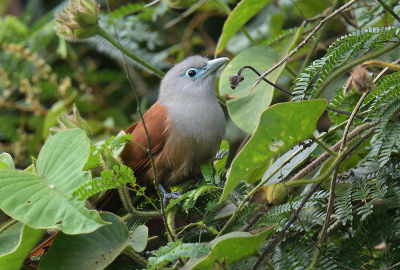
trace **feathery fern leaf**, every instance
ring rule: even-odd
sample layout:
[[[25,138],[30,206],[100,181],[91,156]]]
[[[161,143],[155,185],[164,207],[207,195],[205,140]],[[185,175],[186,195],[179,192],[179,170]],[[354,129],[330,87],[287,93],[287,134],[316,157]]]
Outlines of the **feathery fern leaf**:
[[[385,28],[370,28],[363,30],[359,30],[341,38],[331,44],[326,55],[322,58],[314,61],[310,66],[306,67],[296,79],[291,89],[294,95],[291,101],[297,101],[310,99],[314,93],[318,90],[326,78],[334,69],[339,67],[353,58],[361,56],[374,47],[374,49],[381,48],[389,42],[388,38],[399,37],[400,29],[396,27],[389,27]]]

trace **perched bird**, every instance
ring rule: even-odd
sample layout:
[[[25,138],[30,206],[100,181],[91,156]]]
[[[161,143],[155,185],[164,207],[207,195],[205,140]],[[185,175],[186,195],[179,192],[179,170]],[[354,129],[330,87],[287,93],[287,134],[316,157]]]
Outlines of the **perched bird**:
[[[176,197],[176,194],[166,192],[165,187],[179,184],[196,176],[200,171],[200,165],[214,158],[219,149],[220,144],[225,131],[226,124],[224,114],[215,96],[215,72],[230,59],[220,58],[212,60],[199,56],[191,56],[176,65],[167,72],[160,85],[158,100],[143,116],[150,139],[150,148],[154,158],[158,183],[154,183],[154,177],[149,156],[141,147],[135,144],[126,144],[120,155],[123,163],[132,169],[140,186],[159,184],[161,189],[164,193],[164,197]],[[145,148],[149,148],[146,133],[141,120],[127,129],[126,133],[132,133],[132,140]]]

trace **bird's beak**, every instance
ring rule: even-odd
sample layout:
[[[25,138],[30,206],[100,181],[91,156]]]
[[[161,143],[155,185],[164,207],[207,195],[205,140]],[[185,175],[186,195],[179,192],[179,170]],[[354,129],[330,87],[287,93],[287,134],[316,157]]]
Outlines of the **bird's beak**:
[[[231,59],[224,57],[220,58],[208,61],[207,64],[203,69],[202,73],[200,73],[200,77],[206,77],[211,74],[215,72],[228,61]]]

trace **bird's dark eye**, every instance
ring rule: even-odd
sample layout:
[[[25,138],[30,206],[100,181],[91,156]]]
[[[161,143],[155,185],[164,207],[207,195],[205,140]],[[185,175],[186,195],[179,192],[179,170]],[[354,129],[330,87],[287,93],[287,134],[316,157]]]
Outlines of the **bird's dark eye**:
[[[188,74],[190,77],[194,77],[196,75],[196,71],[194,70],[190,70],[189,69]]]

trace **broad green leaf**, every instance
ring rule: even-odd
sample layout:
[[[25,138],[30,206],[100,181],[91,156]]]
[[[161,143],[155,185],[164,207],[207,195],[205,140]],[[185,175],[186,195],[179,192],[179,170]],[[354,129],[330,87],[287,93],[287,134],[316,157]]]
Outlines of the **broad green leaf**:
[[[220,263],[224,261],[229,265],[250,255],[256,252],[264,240],[273,230],[278,225],[276,224],[269,227],[264,231],[258,234],[253,235],[246,232],[235,232],[224,235],[204,245],[212,249],[209,254],[199,259],[190,259],[182,269],[182,270],[197,269],[214,269],[214,264],[216,261]]]
[[[5,163],[0,161],[0,169],[10,169],[10,167]]]
[[[234,91],[230,88],[229,76],[238,72],[242,66],[249,65],[261,72],[268,70],[271,67],[279,60],[284,58],[292,48],[296,46],[304,28],[300,27],[287,41],[279,55],[279,57],[271,47],[262,45],[253,47],[246,50],[233,59],[222,72],[219,85],[221,95],[227,94],[237,98],[227,101],[229,113],[233,120],[239,127],[245,131],[253,134],[258,124],[261,115],[270,105],[274,91],[273,87],[266,83],[262,82],[256,86],[249,95],[249,91],[258,77],[254,72],[247,69],[241,73],[245,78]],[[281,74],[286,64],[285,63],[270,74],[267,78],[271,82],[275,83]]]
[[[234,189],[239,182],[244,179],[251,183],[260,179],[256,178],[247,178],[247,176],[261,166],[265,165],[269,158],[283,152],[306,139],[312,138],[313,133],[316,128],[316,123],[326,108],[327,104],[326,100],[313,100],[298,102],[290,102],[278,104],[271,107],[262,114],[259,125],[253,136],[233,161],[221,200],[225,200],[230,192]]]
[[[290,173],[296,168],[302,164],[305,159],[309,157],[312,152],[316,149],[317,145],[315,142],[294,157],[291,158],[290,162],[285,165],[273,176],[267,181],[266,185],[270,185],[275,184],[281,181]],[[300,145],[296,145],[288,151],[277,159],[268,169],[264,174],[262,180],[266,179],[274,171],[285,161],[291,157],[294,153],[305,147]],[[307,143],[311,143],[311,139],[304,142]]]
[[[96,156],[94,153],[96,150],[96,145],[91,145],[90,148],[90,154],[88,159],[83,169],[84,171],[96,168],[100,166],[101,166],[101,159],[100,152],[96,152]]]
[[[68,234],[89,233],[108,223],[101,220],[97,211],[90,211],[85,208],[83,201],[79,201],[72,196],[72,192],[79,186],[91,180],[90,173],[81,171],[88,157],[90,143],[84,131],[77,129],[69,129],[56,134],[45,143],[38,157],[36,165],[37,173],[13,170],[0,170],[0,208],[9,215],[33,228],[56,228]]]
[[[265,6],[273,0],[242,0],[235,8],[231,13],[224,24],[222,33],[219,39],[216,50],[215,55],[216,56],[222,51],[228,42],[238,30],[242,27],[257,13]]]
[[[227,154],[224,158],[214,162],[214,167],[216,172],[217,172],[224,168],[229,154]],[[224,150],[224,151],[229,150],[229,142],[225,140],[223,140],[220,147],[219,151]]]
[[[15,169],[14,163],[12,158],[10,154],[6,153],[2,153],[0,156],[0,162],[4,163],[9,167],[7,168],[14,169]]]
[[[111,213],[105,212],[100,213],[101,218],[112,224],[104,226],[93,232],[88,234],[72,235],[68,235],[61,232],[58,234],[48,252],[43,258],[39,266],[39,270],[47,270],[60,269],[60,265],[65,269],[83,270],[98,269],[103,269],[108,265],[127,247],[138,252],[143,251],[147,244],[148,228],[144,225],[139,226],[133,231],[129,232],[123,221],[117,216]]]
[[[250,65],[256,69],[261,71],[269,69],[278,61],[279,57],[272,47],[261,45],[245,50],[228,63],[226,67],[222,72],[219,84],[220,94],[223,95],[228,94],[234,98],[227,102],[229,113],[233,121],[243,130],[250,133],[254,132],[257,126],[261,113],[269,107],[273,96],[273,87],[265,83],[260,83],[249,95],[249,91],[258,77],[253,71],[246,69],[242,72],[242,76],[246,79],[240,83],[238,87],[234,90],[231,89],[229,81],[229,76],[238,72],[241,67],[248,65]],[[275,83],[277,77],[274,72],[268,79]]]
[[[19,222],[1,234],[0,235],[0,263],[1,269],[14,270],[18,270],[23,263],[25,258],[34,247],[35,245],[41,238],[45,232],[45,230],[39,229],[33,229],[26,225],[20,222]]]

